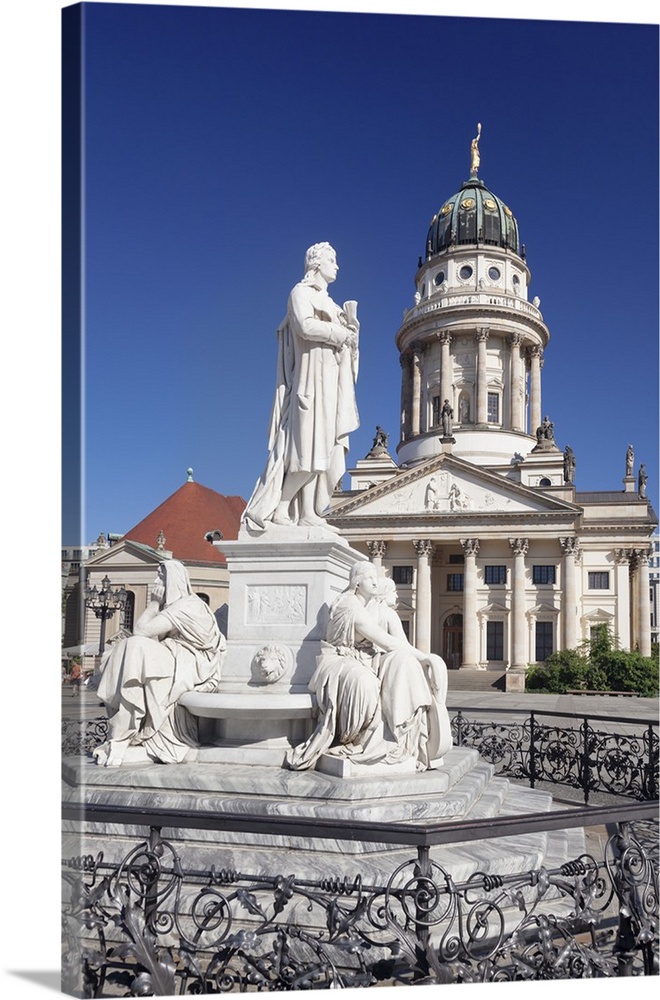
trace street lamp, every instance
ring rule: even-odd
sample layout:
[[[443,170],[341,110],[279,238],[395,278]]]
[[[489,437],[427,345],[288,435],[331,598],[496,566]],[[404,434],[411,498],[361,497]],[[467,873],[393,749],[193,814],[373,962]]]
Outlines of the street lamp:
[[[116,611],[124,609],[128,596],[127,591],[122,587],[115,590],[111,590],[111,582],[107,574],[101,582],[101,591],[96,586],[85,588],[85,606],[92,611],[101,622],[101,628],[99,646],[99,655],[104,653],[106,621],[110,619]]]

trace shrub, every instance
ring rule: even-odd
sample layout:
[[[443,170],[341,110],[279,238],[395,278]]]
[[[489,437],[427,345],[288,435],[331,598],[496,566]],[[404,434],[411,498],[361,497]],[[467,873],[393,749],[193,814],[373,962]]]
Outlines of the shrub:
[[[658,667],[658,645],[654,644],[651,657],[644,657],[637,651],[629,652],[616,648],[616,641],[605,624],[595,628],[591,639],[581,644],[578,649],[566,650],[551,654],[542,666],[530,667],[526,679],[526,690],[556,693],[563,693],[572,689],[603,691],[634,691],[645,697],[656,697],[660,690]]]

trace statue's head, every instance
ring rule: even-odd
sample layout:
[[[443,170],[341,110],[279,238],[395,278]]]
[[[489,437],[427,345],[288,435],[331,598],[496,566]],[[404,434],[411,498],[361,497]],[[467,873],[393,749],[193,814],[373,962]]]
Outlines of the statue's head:
[[[377,592],[377,575],[376,568],[371,562],[357,562],[352,567],[349,580],[349,589],[355,592],[360,592],[367,596],[375,596]]]
[[[170,605],[175,601],[192,594],[192,590],[189,579],[187,570],[183,563],[173,559],[166,559],[160,565],[158,569],[156,585],[151,595],[156,596],[158,582],[163,586],[163,602],[164,606]]]
[[[384,577],[379,581],[378,588],[378,596],[387,606],[394,608],[396,607],[398,598],[397,594],[396,585],[390,577]]]
[[[313,245],[306,251],[305,258],[305,277],[309,277],[319,273],[324,277],[327,282],[334,281],[338,270],[338,266],[336,260],[336,253],[333,247],[327,242],[322,242]]]

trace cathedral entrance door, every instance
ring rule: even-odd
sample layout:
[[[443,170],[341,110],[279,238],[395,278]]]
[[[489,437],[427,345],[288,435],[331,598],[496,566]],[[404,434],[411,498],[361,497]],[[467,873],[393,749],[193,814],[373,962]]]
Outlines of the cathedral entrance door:
[[[443,634],[443,657],[447,665],[448,669],[459,669],[461,665],[463,656],[463,614],[455,613],[448,616],[444,623]]]

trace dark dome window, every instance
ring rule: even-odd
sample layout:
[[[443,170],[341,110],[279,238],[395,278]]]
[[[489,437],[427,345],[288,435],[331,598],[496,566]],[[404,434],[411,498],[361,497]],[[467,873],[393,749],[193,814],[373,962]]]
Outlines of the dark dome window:
[[[445,275],[444,271],[441,271],[435,276],[434,281],[435,285],[438,286],[442,284],[445,280]]]
[[[501,278],[501,273],[497,267],[493,266],[489,268],[488,273],[489,278],[493,281],[497,281]]]
[[[467,265],[463,265],[459,271],[459,277],[464,280],[468,279],[473,275],[473,270],[471,266]]]
[[[512,280],[513,284],[517,286],[518,285],[520,284],[520,279],[518,275],[514,274],[512,278]]]
[[[539,486],[543,487],[547,487],[552,485],[551,481],[548,477],[544,477],[540,479]]]

